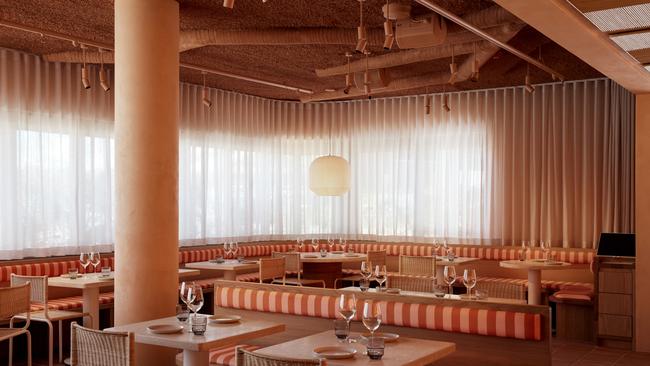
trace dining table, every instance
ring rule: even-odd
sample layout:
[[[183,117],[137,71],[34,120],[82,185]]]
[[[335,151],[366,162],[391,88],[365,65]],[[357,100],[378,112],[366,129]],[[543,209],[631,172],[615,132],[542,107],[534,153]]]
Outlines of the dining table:
[[[340,252],[335,251],[333,252],[326,252],[323,254],[316,252],[312,252],[300,253],[300,260],[302,264],[303,275],[301,276],[305,279],[323,280],[328,288],[334,288],[334,284],[336,279],[344,277],[342,271],[344,263],[352,263],[366,261],[368,255],[361,253],[352,253],[340,251]]]
[[[504,260],[499,263],[500,267],[512,269],[518,269],[527,270],[528,274],[528,303],[534,305],[541,305],[541,271],[558,270],[564,270],[569,269],[573,266],[568,262],[540,259],[531,259],[529,260]]]
[[[445,284],[444,279],[444,266],[464,266],[471,263],[476,262],[480,260],[480,258],[468,257],[455,257],[452,259],[447,256],[436,256],[436,274],[437,284],[441,285]]]
[[[84,326],[95,329],[99,329],[99,305],[100,289],[105,288],[112,288],[114,285],[114,272],[108,273],[87,273],[79,275],[77,278],[70,278],[68,274],[60,276],[48,278],[48,286],[55,287],[64,288],[81,289],[82,293],[82,311],[91,315],[93,320],[92,325],[87,317],[84,318]],[[183,278],[191,276],[199,275],[201,271],[190,269],[178,269],[179,278]]]
[[[204,270],[223,271],[223,279],[232,281],[236,280],[237,273],[242,272],[251,272],[259,269],[259,261],[253,260],[246,260],[240,261],[236,259],[227,259],[222,261],[218,261],[214,260],[198,262],[186,263],[185,266],[187,268]]]
[[[254,352],[259,354],[273,357],[305,359],[315,359],[313,351],[317,347],[340,346],[344,345],[357,351],[353,358],[332,360],[327,365],[379,365],[386,366],[390,365],[421,366],[430,364],[439,360],[454,352],[456,348],[455,343],[423,339],[400,337],[394,342],[385,342],[384,355],[381,360],[370,360],[364,353],[366,347],[363,342],[347,343],[339,343],[332,330],[328,330],[301,338],[260,349]],[[351,338],[359,339],[359,333],[350,333]]]
[[[284,324],[263,320],[248,319],[244,318],[235,323],[229,324],[216,324],[209,321],[204,335],[196,335],[184,328],[177,333],[167,334],[159,334],[151,332],[148,327],[156,325],[181,325],[175,316],[151,320],[118,326],[107,329],[108,331],[125,332],[132,332],[137,343],[183,350],[183,366],[208,366],[210,350],[216,348],[235,345],[241,342],[282,332],[286,329]]]

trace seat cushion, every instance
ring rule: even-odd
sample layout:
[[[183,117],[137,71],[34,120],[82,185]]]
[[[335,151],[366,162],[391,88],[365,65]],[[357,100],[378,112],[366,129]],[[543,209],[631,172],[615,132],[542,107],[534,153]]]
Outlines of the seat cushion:
[[[211,350],[209,358],[210,365],[229,366],[236,366],[236,348],[239,347],[252,352],[262,347],[251,345],[237,345],[235,346],[228,346]],[[183,354],[179,353],[176,357],[176,365],[181,366],[183,365]]]
[[[72,297],[67,297],[55,299],[48,299],[48,309],[53,310],[76,310],[81,309],[83,304],[83,300],[82,296],[70,296]],[[99,300],[99,305],[110,305],[114,303],[114,292],[108,292],[106,293],[100,293]],[[37,305],[32,305],[31,310],[36,311],[43,310],[43,306]]]
[[[236,276],[236,280],[238,281],[247,282],[259,282],[259,273],[257,272],[253,272],[251,273],[241,274]]]
[[[580,305],[591,306],[593,303],[593,293],[589,292],[579,291],[558,291],[549,298],[549,300],[554,302],[561,303],[568,303],[576,305]]]

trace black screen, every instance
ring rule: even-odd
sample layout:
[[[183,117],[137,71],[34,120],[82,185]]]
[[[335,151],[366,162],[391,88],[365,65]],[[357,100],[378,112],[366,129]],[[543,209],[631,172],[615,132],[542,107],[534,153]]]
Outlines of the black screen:
[[[635,234],[619,233],[601,233],[600,239],[598,245],[597,255],[605,256],[635,257]]]

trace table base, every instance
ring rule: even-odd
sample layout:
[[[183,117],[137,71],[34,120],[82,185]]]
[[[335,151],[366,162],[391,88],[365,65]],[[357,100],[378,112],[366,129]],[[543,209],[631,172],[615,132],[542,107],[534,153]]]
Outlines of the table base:
[[[209,352],[201,352],[197,351],[183,350],[183,366],[209,366]]]
[[[537,305],[541,304],[541,270],[530,269],[528,272],[528,304]]]
[[[303,262],[303,279],[312,279],[321,280],[325,281],[326,287],[330,288],[334,288],[334,283],[337,278],[343,277],[342,270],[342,263],[338,262],[326,262],[322,263],[310,262]]]

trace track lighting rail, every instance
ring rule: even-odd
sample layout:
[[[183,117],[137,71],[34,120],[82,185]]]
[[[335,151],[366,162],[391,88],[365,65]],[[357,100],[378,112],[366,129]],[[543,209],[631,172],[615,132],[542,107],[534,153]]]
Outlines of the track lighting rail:
[[[522,59],[548,73],[555,79],[562,81],[566,80],[564,76],[536,59],[531,57],[515,48],[491,36],[481,29],[465,21],[465,20],[437,4],[431,0],[415,0],[416,2],[429,9],[450,20],[471,32],[479,36],[501,48]]]
[[[43,37],[47,37],[61,40],[71,42],[76,46],[83,46],[96,48],[99,50],[107,50],[114,51],[114,45],[77,38],[61,33],[37,28],[3,20],[0,20],[0,26],[19,30],[37,34]],[[290,90],[305,94],[313,94],[313,90],[273,82],[232,73],[180,62],[179,66],[188,69],[195,70],[212,74],[250,82],[258,84]]]

